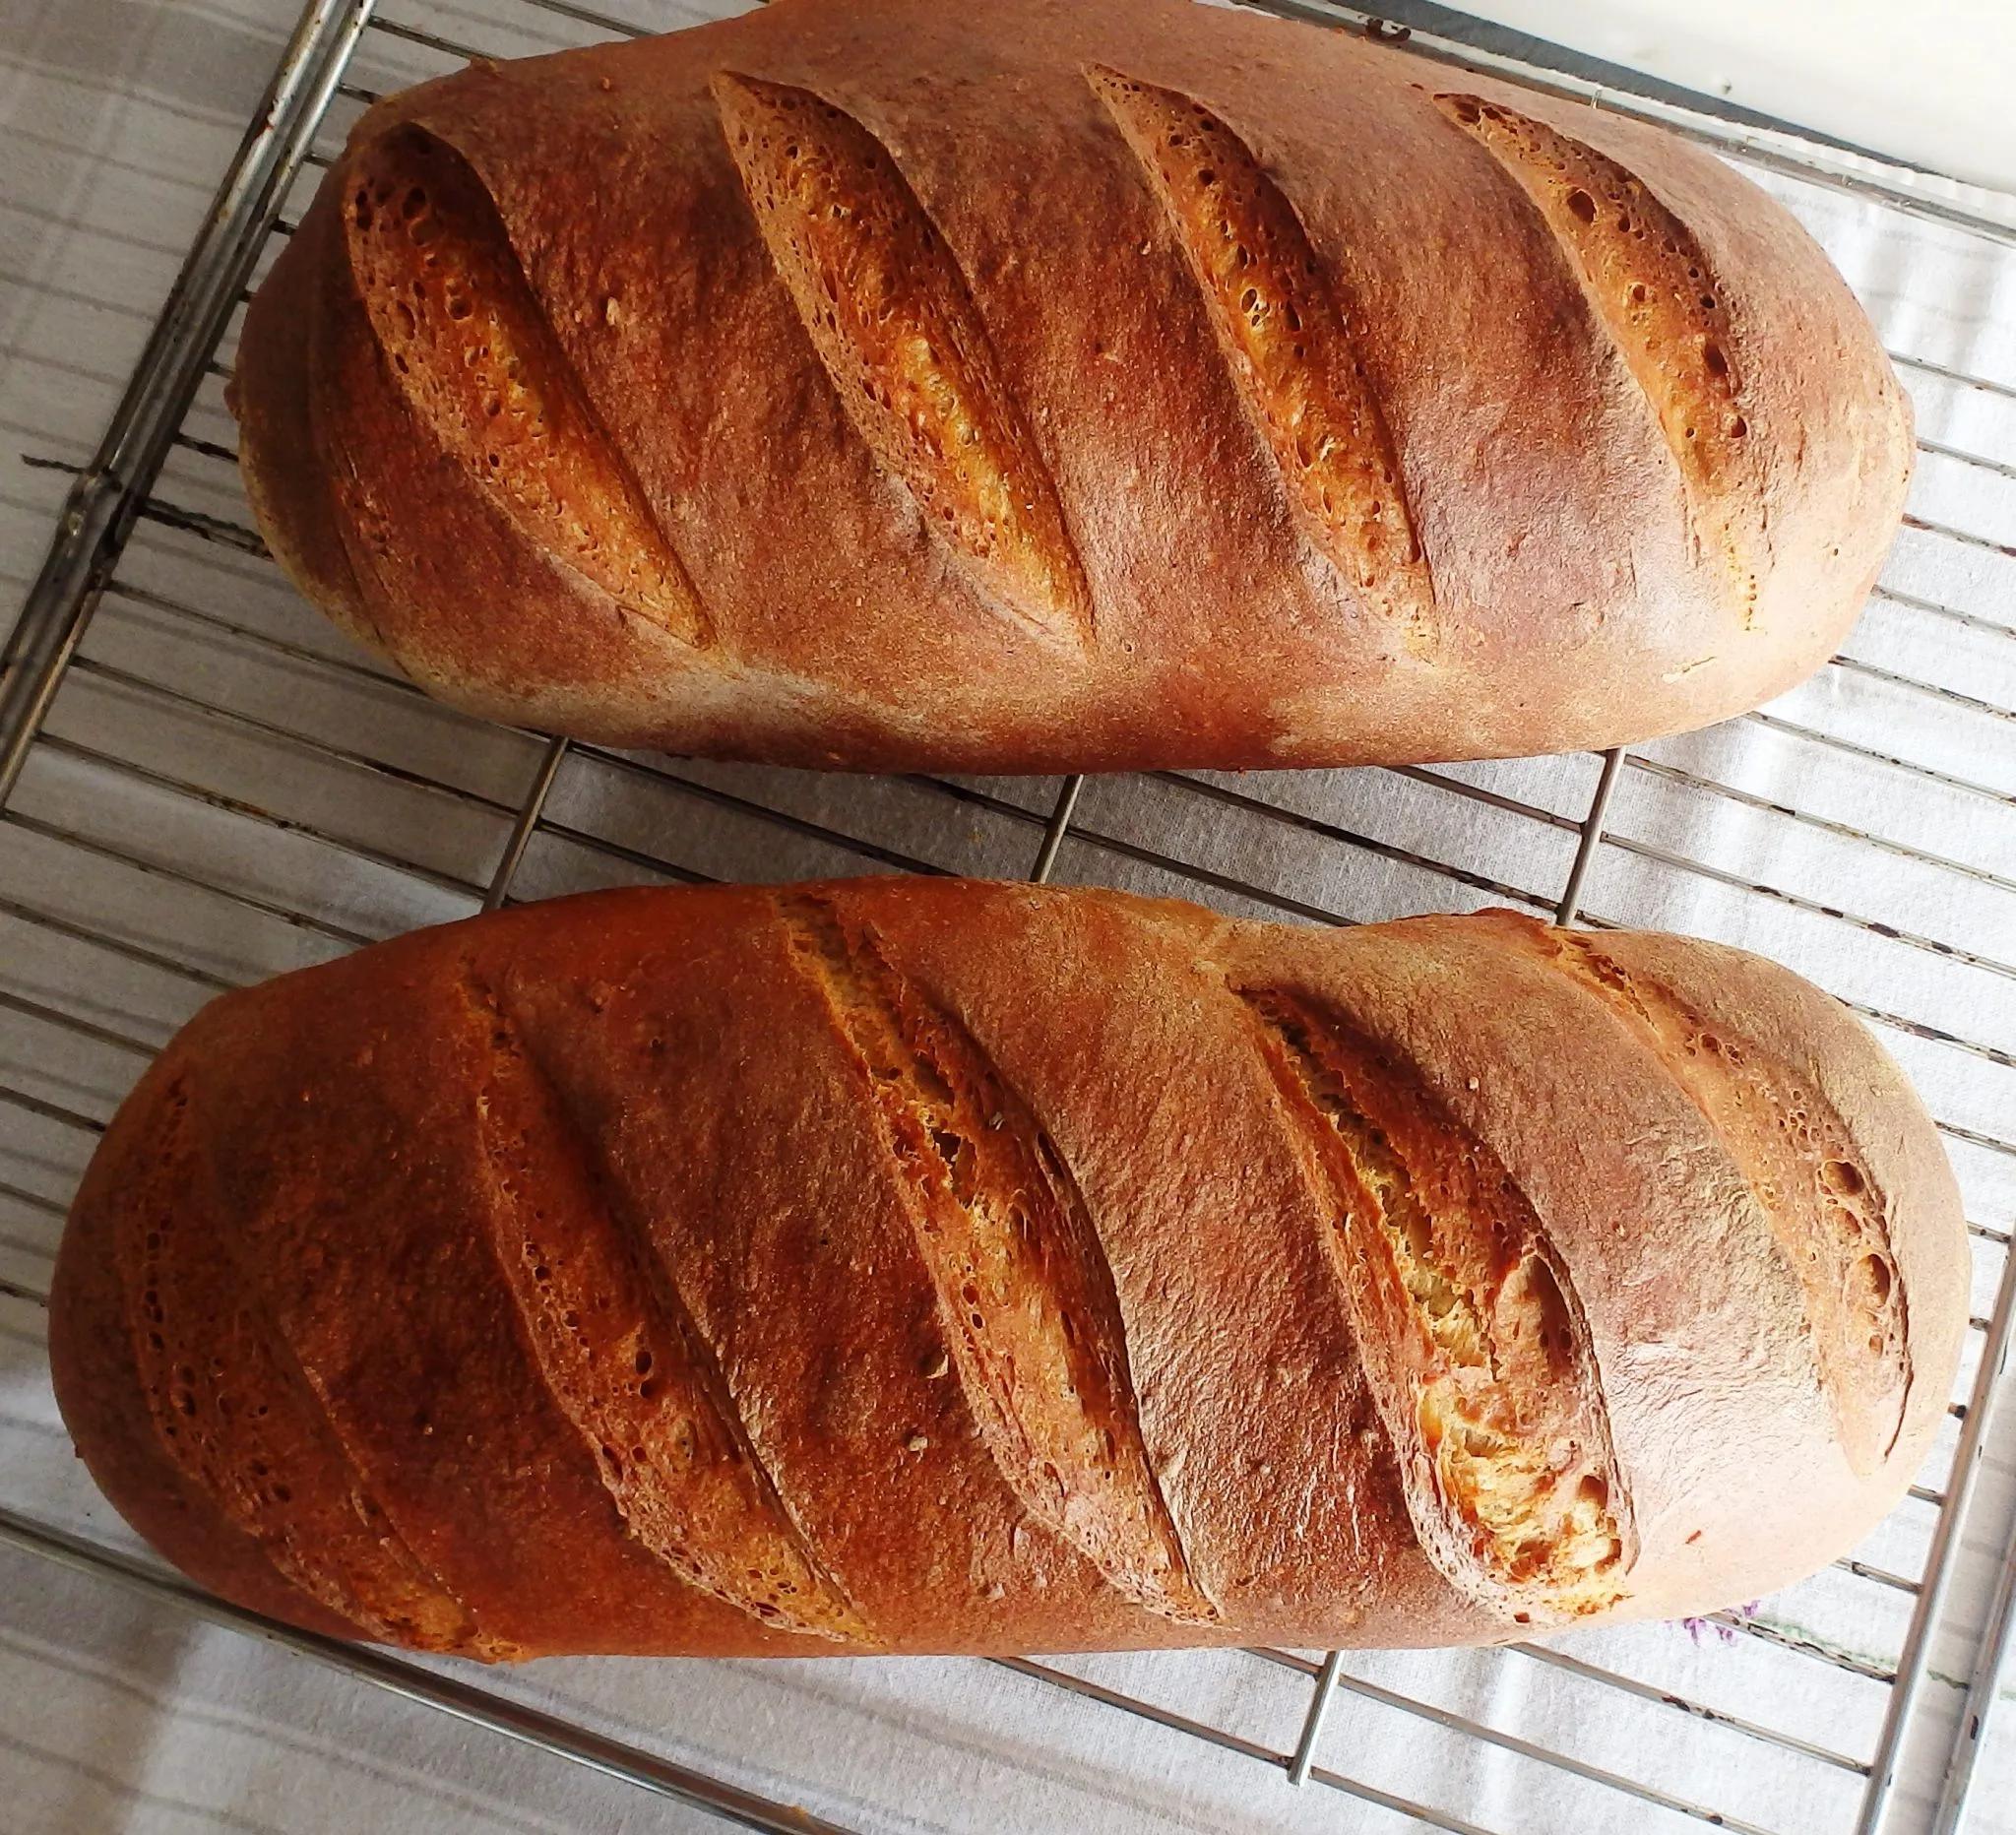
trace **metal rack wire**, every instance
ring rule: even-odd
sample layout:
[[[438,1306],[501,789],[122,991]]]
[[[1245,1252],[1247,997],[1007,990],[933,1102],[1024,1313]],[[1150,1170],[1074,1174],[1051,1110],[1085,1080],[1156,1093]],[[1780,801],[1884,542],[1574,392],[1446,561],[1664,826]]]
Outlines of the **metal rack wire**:
[[[54,1242],[67,1173],[88,1154],[112,1101],[191,1005],[247,977],[341,952],[388,931],[593,883],[886,870],[1072,876],[1176,890],[1238,909],[1332,922],[1428,905],[1505,903],[1595,925],[1632,920],[1636,874],[1850,931],[1907,969],[1837,990],[1901,1047],[1962,1054],[1986,1082],[1981,1103],[1939,1119],[1971,1193],[1978,1313],[1946,1438],[1895,1521],[1818,1583],[1811,1617],[1877,1626],[1874,1651],[1787,1615],[1721,1614],[1711,1628],[1826,1709],[1741,1710],[1676,1684],[1637,1651],[1525,1646],[1448,1662],[1527,1667],[1638,1721],[1671,1746],[1698,1740],[1810,1795],[1819,1827],[1890,1827],[1907,1739],[1917,1735],[1965,1531],[2015,1323],[2016,1050],[1972,1034],[1956,976],[2016,980],[2010,949],[1942,937],[1936,914],[1908,922],[1783,877],[1772,858],[1716,858],[1681,833],[1609,820],[1627,792],[1701,802],[1853,857],[1868,849],[1974,898],[2016,894],[2016,877],[1945,839],[1884,832],[1661,752],[1472,770],[1299,774],[1276,784],[1169,773],[1131,787],[917,778],[848,783],[632,756],[465,722],[360,658],[292,604],[242,511],[219,394],[246,288],[356,110],[389,86],[465,60],[640,32],[640,24],[565,0],[426,6],[419,0],[310,0],[95,458],[83,467],[9,649],[0,699],[0,919],[44,968],[40,980],[0,978],[0,1015],[21,1031],[0,1085],[0,1119],[49,1147],[52,1181],[0,1180],[0,1197]],[[1462,1835],[1491,1835],[1462,1805],[1426,1801],[1358,1765],[1322,1765],[1327,1718],[1344,1701],[1569,1779],[1632,1828],[1702,1822],[1765,1835],[1747,1806],[1710,1801],[1638,1746],[1596,1752],[1451,1705],[1449,1693],[1354,1657],[1260,1650],[1246,1658],[1305,1688],[1298,1719],[1275,1744],[1056,1661],[1002,1666],[1067,1701],[1130,1716],[1365,1805]],[[267,1623],[116,1548],[0,1505],[0,1538],[220,1623],[257,1632],[375,1685],[754,1828],[806,1830],[840,1825],[459,1677]],[[2008,821],[2016,791],[1961,759],[1904,756],[1880,732],[1777,711],[1739,723],[1755,737]],[[1727,156],[2006,243],[2008,228],[1813,150],[1608,94],[1600,99],[1703,137]],[[1942,1832],[1956,1824],[2005,1631],[2014,1550],[1980,1638],[1936,1814]],[[1833,665],[1875,692],[1930,699],[1967,722],[2016,723],[2016,710],[1915,669],[1894,647]],[[1885,586],[1883,606],[2000,642],[2016,634],[1991,613]],[[1992,450],[1922,439],[1927,457],[2016,482],[2016,415]],[[2016,386],[1899,350],[1900,363],[1938,386],[2016,402]],[[1513,69],[1451,42],[1416,37],[1426,54],[1594,99],[1571,79]],[[1269,11],[1368,31],[1364,16],[1321,0],[1270,0]],[[1914,517],[1914,537],[2016,556],[1989,535]],[[1227,869],[1226,834],[1276,850],[1278,874]],[[192,850],[156,846],[150,827],[164,809],[205,840]],[[139,885],[158,909],[148,926],[104,916]],[[42,1290],[8,1275],[0,1294],[33,1305]],[[304,790],[270,796],[265,777],[284,767]],[[2006,1549],[2016,1522],[1985,1528]],[[970,825],[949,845],[947,812]]]

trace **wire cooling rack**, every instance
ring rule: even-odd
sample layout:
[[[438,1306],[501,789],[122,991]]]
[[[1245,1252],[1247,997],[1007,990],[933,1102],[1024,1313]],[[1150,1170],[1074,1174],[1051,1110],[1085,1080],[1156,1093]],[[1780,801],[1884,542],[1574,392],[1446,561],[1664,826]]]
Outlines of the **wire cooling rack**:
[[[1893,349],[1921,404],[1923,463],[1964,514],[1914,515],[1868,623],[1817,688],[1708,735],[1631,753],[1456,769],[1094,780],[840,779],[634,756],[476,724],[434,705],[347,646],[289,594],[245,517],[222,400],[241,304],[362,105],[474,55],[513,55],[688,22],[635,0],[628,19],[568,0],[311,0],[93,463],[81,469],[8,651],[0,719],[0,1297],[31,1312],[40,1303],[68,1191],[118,1098],[180,1019],[216,990],[417,925],[589,885],[901,870],[1085,879],[1183,894],[1232,911],[1330,921],[1501,903],[1591,923],[1657,922],[1760,945],[1830,985],[1874,1024],[1929,1095],[1969,1197],[1977,1309],[1944,1435],[1905,1505],[1857,1554],[1787,1595],[1678,1632],[1650,1626],[1484,1653],[1223,1653],[999,1665],[1056,1703],[1053,1740],[1099,1751],[1098,1716],[1122,1716],[1169,1735],[1157,1763],[1229,1755],[1316,1818],[1278,1826],[1422,1824],[1467,1835],[1532,1828],[1814,1830],[2011,1827],[2008,1805],[1966,1803],[2016,1587],[2016,1505],[1991,1426],[2016,1305],[2016,695],[2006,694],[2016,555],[2016,383]],[[57,1508],[16,1509],[20,1496],[76,1496],[77,1483],[8,1484],[0,1539],[214,1621],[257,1632],[397,1694],[755,1828],[924,1827],[934,1812],[891,1786],[845,1824],[792,1805],[820,1795],[816,1775],[762,1789],[610,1731],[499,1678],[331,1643],[220,1604]],[[2016,243],[2007,224],[1900,170],[1420,36],[1422,51],[1678,126],[1803,199],[1929,220],[1959,254]],[[1218,1707],[1225,1664],[1279,1681],[1272,1729]],[[1266,9],[1352,31],[1383,29],[1323,0],[1276,0]],[[1921,592],[1921,562],[1960,591]]]

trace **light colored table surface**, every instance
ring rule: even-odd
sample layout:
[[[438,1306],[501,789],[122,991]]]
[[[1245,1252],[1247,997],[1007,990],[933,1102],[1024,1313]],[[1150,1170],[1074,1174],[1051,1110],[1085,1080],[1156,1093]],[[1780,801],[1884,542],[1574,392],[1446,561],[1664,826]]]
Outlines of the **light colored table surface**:
[[[2005,961],[2016,957],[2016,812],[1945,782],[1964,777],[2016,799],[2016,753],[2007,720],[1882,680],[1885,668],[2016,709],[2016,557],[1922,530],[1907,535],[1850,653],[1869,666],[1830,670],[1778,706],[1779,720],[1923,767],[1901,773],[1755,721],[1661,745],[1627,774],[1588,903],[1596,913],[1761,947],[1859,1001],[2016,1052],[2016,983],[1816,913],[1825,904]],[[15,1554],[0,1554],[0,1826],[11,1830],[671,1829],[716,1825],[252,1643]],[[39,558],[65,480],[20,457],[87,458],[292,17],[290,0],[0,0],[0,597],[18,599]],[[1297,1795],[1250,1763],[978,1664],[671,1665],[547,1664],[495,1685],[861,1827],[1060,1830],[1400,1828],[1398,1819],[1330,1793]],[[1336,844],[1152,780],[1094,784],[1058,874],[1242,904],[1142,854],[1197,864],[1354,918],[1494,902],[1397,852],[1550,896],[1565,870],[1573,834],[1381,773],[1309,773],[1239,784],[1239,791],[1378,841],[1384,853]],[[246,642],[205,635],[135,601],[107,601],[87,656],[513,804],[540,748],[316,669],[357,661],[261,566],[145,526],[124,573],[154,593],[243,624]],[[1844,1827],[1856,1780],[1525,1657],[1354,1659],[1358,1678],[1788,1832]],[[500,823],[464,803],[448,814],[178,717],[99,673],[68,687],[51,728],[65,742],[173,770],[448,875],[481,878]],[[262,895],[374,936],[469,909],[460,894],[132,784],[70,751],[32,764],[19,805],[38,821],[109,824],[132,854],[209,861]],[[1856,284],[1894,350],[2016,384],[2016,256],[1781,184]],[[1340,1706],[1322,1761],[1506,1830],[1698,1828],[1699,1824],[1358,1695]],[[1569,1640],[1574,1658],[1853,1752],[1868,1749],[1882,1693],[1761,1642],[1649,1627]],[[140,935],[237,978],[335,948],[320,931],[220,918],[209,903],[0,826],[0,892]],[[862,869],[858,856],[591,761],[572,760],[553,804],[568,825],[695,870],[754,878]],[[978,872],[1026,872],[1035,838],[1027,822],[893,784],[838,784],[788,773],[688,768],[684,778],[936,863]],[[46,1391],[37,1306],[0,1299],[0,1499],[128,1547],[69,1456]],[[1074,1662],[1069,1669],[1278,1749],[1293,1741],[1307,1683],[1237,1654]],[[0,1179],[44,1201],[0,1199],[0,1277],[41,1286],[81,1143],[0,1109]],[[164,1033],[190,993],[85,983],[102,966],[0,916],[0,985]],[[1767,1605],[1769,1619],[1852,1650],[1894,1651],[1909,1599],[1837,1572]],[[1986,1133],[2016,1132],[2016,1074],[1992,1059],[1887,1034],[1940,1115]],[[72,1054],[33,1028],[0,1023],[0,1079],[102,1115],[134,1073],[131,1060]],[[2016,475],[1932,456],[1922,463],[1914,512],[1992,541],[2016,542]],[[2016,398],[1906,371],[1927,437],[2016,463]],[[1587,757],[1470,769],[1449,776],[1571,817],[1585,807],[1596,765]],[[545,835],[526,861],[525,896],[628,874],[589,849]],[[1975,1218],[2005,1231],[2016,1216],[2016,1160],[1956,1149]],[[160,492],[218,516],[245,516],[229,470],[178,452]],[[2016,1710],[1985,1764],[1976,1832],[2016,1829]],[[387,13],[465,36],[513,12],[513,0],[388,0]],[[1862,1553],[1906,1574],[1922,1558],[1929,1512],[1910,1505]],[[1936,1681],[1899,1827],[1923,1819],[1923,1771],[1955,1690]],[[373,40],[373,76],[431,74],[442,61]],[[2015,1410],[2006,1410],[1987,1488],[2006,1523]],[[191,429],[227,443],[230,426],[207,388]],[[1006,804],[1045,809],[1053,785],[997,786]],[[1992,1550],[1969,1549],[1962,1597],[1979,1599]],[[1978,1243],[1977,1303],[1984,1309],[1999,1255]],[[1914,600],[1964,608],[1976,625],[1913,609]],[[632,16],[675,24],[681,12],[633,0]],[[1746,879],[1796,891],[1798,904],[1743,890]],[[1948,1639],[1934,1667],[1950,1677],[1966,1650]],[[309,663],[280,662],[269,636],[299,646]],[[1849,844],[1840,827],[1874,832],[1886,849]]]
[[[1466,10],[1581,51],[1955,177],[2016,191],[2016,112],[2008,107],[2008,75],[2016,69],[2016,10],[2001,0],[1931,0],[1906,7],[1887,0],[1475,0]]]

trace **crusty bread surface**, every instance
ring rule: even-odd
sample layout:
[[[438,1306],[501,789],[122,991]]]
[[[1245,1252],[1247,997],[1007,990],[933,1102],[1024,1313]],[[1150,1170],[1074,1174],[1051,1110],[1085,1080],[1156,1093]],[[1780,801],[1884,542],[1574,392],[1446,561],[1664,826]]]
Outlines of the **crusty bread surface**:
[[[1255,923],[1112,893],[923,879],[586,895],[423,932],[218,999],[171,1043],[112,1122],[74,1205],[51,1299],[52,1369],[65,1420],[107,1497],[178,1566],[226,1597],[319,1630],[469,1655],[1006,1652],[1233,1642],[1312,1647],[1477,1643],[1732,1605],[1798,1579],[1851,1548],[1906,1491],[1943,1416],[1967,1312],[1969,1259],[1957,1194],[1930,1123],[1896,1068],[1846,1010],[1788,972],[1734,950],[1663,936],[1560,931],[1503,912],[1333,930]]]
[[[466,69],[367,111],[248,313],[232,394],[250,501],[275,554],[311,600],[431,692],[475,713],[604,742],[828,767],[999,771],[1394,763],[1603,747],[1713,723],[1783,692],[1839,646],[1897,530],[1913,452],[1908,403],[1858,304],[1793,218],[1729,166],[1663,132],[1331,32],[1175,0],[778,0],[743,17],[650,39]]]

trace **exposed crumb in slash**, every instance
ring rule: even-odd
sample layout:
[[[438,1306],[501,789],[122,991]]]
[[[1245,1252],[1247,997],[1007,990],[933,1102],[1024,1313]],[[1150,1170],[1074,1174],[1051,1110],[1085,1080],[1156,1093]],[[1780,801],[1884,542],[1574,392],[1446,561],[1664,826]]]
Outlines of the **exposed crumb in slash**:
[[[479,1143],[487,1172],[496,1257],[553,1404],[573,1423],[628,1534],[687,1583],[772,1626],[854,1645],[872,1645],[870,1630],[818,1565],[758,1458],[732,1394],[674,1288],[656,1273],[655,1251],[620,1204],[617,1187],[568,1115],[559,1090],[496,995],[471,980],[470,1016],[486,1041],[488,1111]],[[566,1232],[551,1226],[557,1214],[576,1220]]]
[[[1434,98],[1445,114],[1483,146],[1533,202],[1565,254],[1592,307],[1656,414],[1683,486],[1692,537],[1700,548],[1724,564],[1746,628],[1754,626],[1764,528],[1751,499],[1753,476],[1743,380],[1738,368],[1734,328],[1724,288],[1694,233],[1631,171],[1599,151],[1536,119],[1473,95],[1446,93]]]
[[[1356,335],[1355,314],[1341,278],[1326,272],[1292,202],[1229,124],[1192,97],[1097,67],[1089,73],[1093,89],[1119,128],[1166,212],[1202,297],[1237,390],[1258,424],[1307,534],[1366,602],[1401,629],[1410,650],[1431,649],[1432,582],[1401,473],[1399,453]]]
[[[1322,1126],[1317,1153],[1344,1212],[1336,1222],[1348,1283],[1357,1283],[1364,1341],[1405,1343],[1390,1373],[1399,1445],[1419,1448],[1403,1465],[1426,1473],[1432,1498],[1411,1478],[1408,1500],[1427,1552],[1453,1535],[1468,1589],[1504,1607],[1565,1619],[1602,1612],[1621,1598],[1627,1562],[1621,1503],[1594,1363],[1564,1271],[1546,1247],[1528,1203],[1487,1146],[1465,1132],[1426,1092],[1341,1018],[1278,989],[1239,990],[1264,1029],[1269,1065],[1291,1106]]]
[[[1216,1611],[1194,1583],[1143,1440],[1116,1297],[1095,1226],[1056,1146],[961,1022],[888,962],[873,934],[850,928],[828,903],[798,895],[782,906],[795,959],[832,1004],[838,1025],[867,1074],[873,1108],[913,1214],[915,1242],[939,1298],[947,1352],[997,1470],[1027,1510],[1086,1555],[1117,1590],[1150,1610],[1188,1622],[1208,1621]]]
[[[1676,682],[1720,660],[1716,655],[1710,655],[1664,673],[1661,678],[1663,682],[1670,683]]]
[[[1656,978],[1625,966],[1585,933],[1538,931],[1540,956],[1606,1003],[1651,1046],[1729,1149],[1767,1218],[1803,1292],[1815,1349],[1848,1462],[1858,1474],[1873,1471],[1896,1441],[1912,1377],[1907,1297],[1888,1233],[1889,1203],[1875,1185],[1847,1125],[1822,1093],[1795,1070],[1730,1035]]]
[[[774,265],[841,400],[875,459],[905,484],[932,532],[966,562],[988,596],[1039,635],[1077,646],[1091,634],[1090,591],[1052,480],[1022,407],[1013,397],[960,263],[888,151],[862,123],[810,90],[722,72],[712,84],[728,146]]]
[[[387,132],[352,155],[343,206],[348,260],[391,379],[431,435],[531,542],[599,588],[616,604],[694,644],[707,641],[707,623],[689,579],[656,521],[640,486],[598,417],[515,254],[491,197],[462,156],[421,129],[406,127]]]

